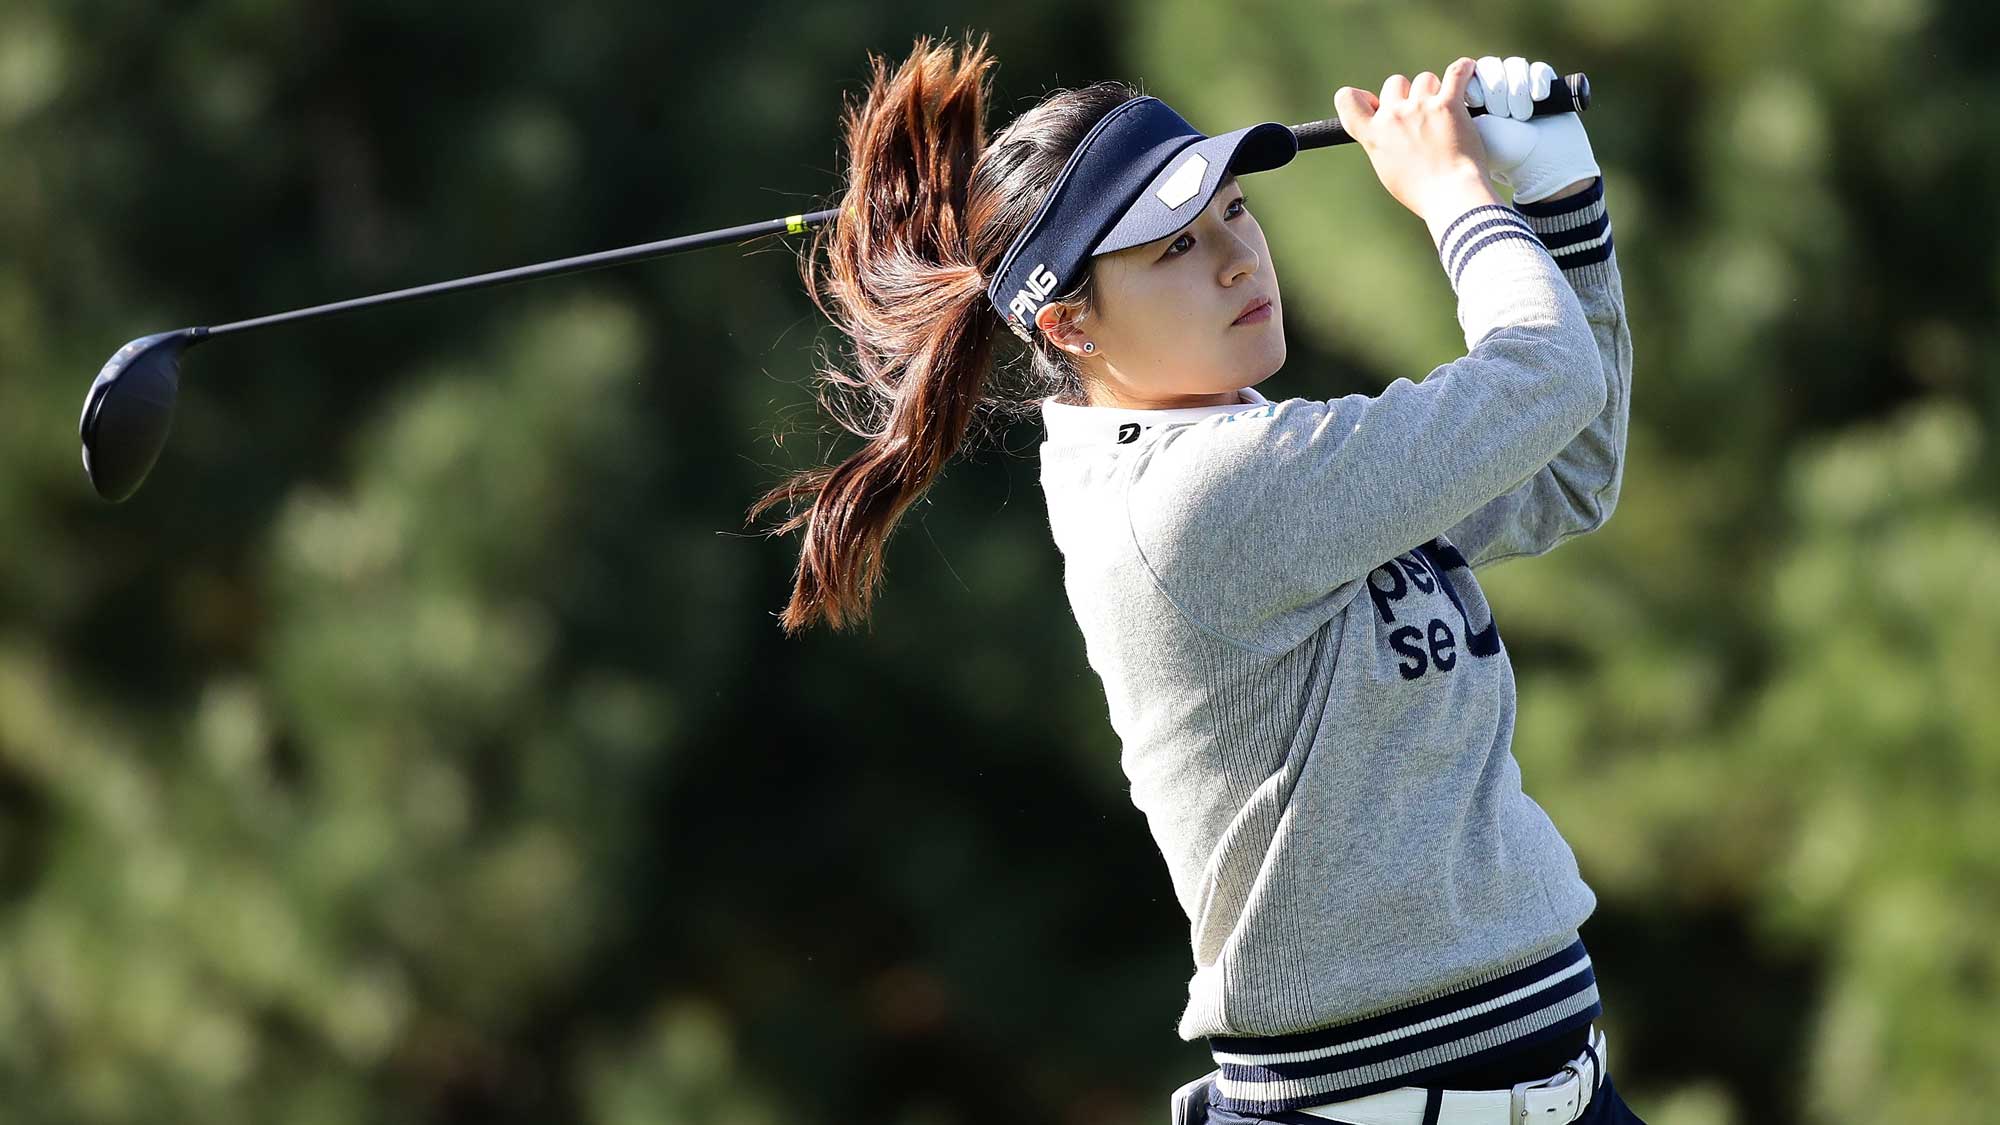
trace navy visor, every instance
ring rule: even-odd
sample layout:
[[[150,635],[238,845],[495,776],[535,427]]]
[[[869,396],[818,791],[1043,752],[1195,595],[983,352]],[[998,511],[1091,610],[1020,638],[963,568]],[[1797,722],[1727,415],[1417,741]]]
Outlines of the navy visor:
[[[1038,211],[1010,246],[988,288],[989,299],[1012,332],[1031,343],[1034,317],[1044,304],[1080,281],[1091,257],[1133,247],[1174,234],[1197,218],[1225,177],[1281,167],[1297,155],[1297,140],[1288,125],[1268,121],[1207,138],[1159,98],[1143,95],[1120,104],[1096,123],[1071,155]]]

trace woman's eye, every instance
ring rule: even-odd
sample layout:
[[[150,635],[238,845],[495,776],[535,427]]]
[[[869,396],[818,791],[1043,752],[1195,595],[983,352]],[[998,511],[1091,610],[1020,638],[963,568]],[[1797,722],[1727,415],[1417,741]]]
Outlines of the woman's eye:
[[[1163,258],[1175,257],[1185,251],[1175,251],[1177,247],[1184,241],[1190,240],[1192,236],[1184,234],[1170,244]],[[1231,201],[1230,207],[1243,206],[1242,210],[1225,212],[1225,219],[1232,218],[1247,211],[1246,198],[1240,196]]]

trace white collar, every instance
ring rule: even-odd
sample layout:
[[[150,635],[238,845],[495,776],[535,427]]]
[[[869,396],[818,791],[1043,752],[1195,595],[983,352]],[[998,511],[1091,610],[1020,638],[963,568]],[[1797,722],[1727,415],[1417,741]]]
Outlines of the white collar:
[[[1132,443],[1146,430],[1161,425],[1198,420],[1209,415],[1239,412],[1270,403],[1253,387],[1240,388],[1241,402],[1195,407],[1152,409],[1070,405],[1059,402],[1052,396],[1042,400],[1042,411],[1047,434],[1046,443],[1057,445],[1099,445]]]

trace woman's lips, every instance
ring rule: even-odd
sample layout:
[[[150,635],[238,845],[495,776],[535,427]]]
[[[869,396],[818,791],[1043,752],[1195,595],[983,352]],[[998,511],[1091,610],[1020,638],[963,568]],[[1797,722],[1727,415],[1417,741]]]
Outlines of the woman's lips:
[[[1256,308],[1233,321],[1231,325],[1243,325],[1259,323],[1270,319],[1273,303],[1267,300]]]

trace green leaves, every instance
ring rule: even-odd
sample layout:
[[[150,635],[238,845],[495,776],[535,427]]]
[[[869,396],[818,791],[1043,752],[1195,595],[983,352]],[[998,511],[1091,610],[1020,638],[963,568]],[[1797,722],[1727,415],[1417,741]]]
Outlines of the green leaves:
[[[0,1116],[13,1123],[983,1122],[1000,1102],[1033,1119],[1151,1122],[1166,1091],[1213,1064],[1170,1032],[1186,978],[1186,926],[1123,778],[1034,485],[1034,424],[949,470],[895,541],[874,629],[782,642],[776,626],[798,544],[745,531],[741,512],[782,472],[842,451],[807,388],[819,326],[785,243],[469,294],[204,346],[187,381],[174,443],[142,494],[114,509],[91,498],[76,456],[76,413],[95,367],[125,339],[801,210],[839,188],[826,154],[867,52],[907,49],[907,21],[848,5],[799,13],[610,8],[227,5],[187,12],[27,3],[0,14],[0,988]],[[1049,88],[1098,75],[1140,79],[1206,131],[1329,116],[1331,92],[1506,45],[1593,77],[1587,125],[1606,176],[1637,359],[1628,465],[1612,522],[1544,557],[1482,571],[1520,683],[1514,754],[1601,899],[1587,933],[1623,1043],[1618,1082],[1650,1122],[1980,1120],[1995,1099],[2000,863],[2000,480],[1991,126],[1990,8],[1966,2],[1680,9],[1635,1],[1468,13],[1282,1],[1248,7],[1176,2],[1078,24],[1071,6],[1010,7],[993,127]],[[1271,397],[1371,391],[1455,357],[1463,344],[1425,232],[1350,149],[1306,154],[1255,190],[1292,337]]]

